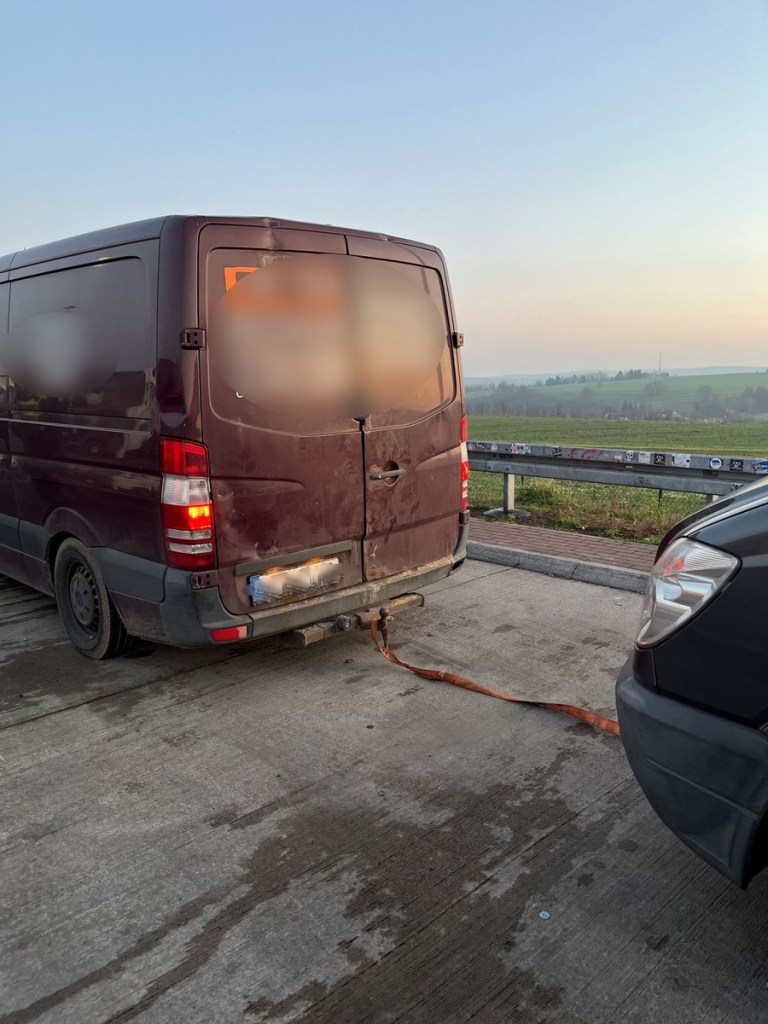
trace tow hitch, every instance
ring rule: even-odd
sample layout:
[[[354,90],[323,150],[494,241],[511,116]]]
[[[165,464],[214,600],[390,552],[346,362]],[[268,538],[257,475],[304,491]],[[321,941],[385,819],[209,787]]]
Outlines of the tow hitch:
[[[356,628],[367,627],[381,618],[387,619],[404,610],[424,606],[425,600],[424,595],[419,593],[410,593],[396,598],[375,609],[362,609],[352,613],[340,615],[331,620],[322,621],[309,626],[286,632],[279,636],[283,646],[290,648],[302,648],[331,636]]]

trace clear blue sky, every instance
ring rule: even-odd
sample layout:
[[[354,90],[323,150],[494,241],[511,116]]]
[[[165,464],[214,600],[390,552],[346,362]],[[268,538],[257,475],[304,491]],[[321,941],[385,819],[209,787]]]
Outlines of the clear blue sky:
[[[470,374],[653,365],[662,349],[665,365],[760,364],[768,362],[768,0],[509,0],[505,2],[340,2],[205,0],[7,0],[2,4],[0,253],[115,223],[171,212],[279,216],[381,230],[438,244],[447,255]]]

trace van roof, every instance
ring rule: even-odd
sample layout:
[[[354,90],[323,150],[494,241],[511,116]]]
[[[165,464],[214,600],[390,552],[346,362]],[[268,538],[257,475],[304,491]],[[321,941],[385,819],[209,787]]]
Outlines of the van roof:
[[[0,273],[6,271],[55,259],[124,244],[159,238],[164,230],[172,227],[178,230],[186,223],[195,221],[199,229],[208,224],[227,224],[257,227],[307,229],[332,233],[359,236],[435,250],[434,246],[412,240],[377,232],[349,229],[330,225],[295,221],[266,217],[245,217],[169,215],[111,227],[59,240],[0,256]]]

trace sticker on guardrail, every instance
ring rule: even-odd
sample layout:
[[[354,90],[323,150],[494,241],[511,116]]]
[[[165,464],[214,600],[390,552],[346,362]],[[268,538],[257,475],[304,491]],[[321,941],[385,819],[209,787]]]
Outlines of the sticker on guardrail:
[[[752,462],[752,467],[753,471],[757,474],[768,474],[768,459],[760,459]]]
[[[719,457],[715,456],[710,458],[709,463],[710,469],[714,470],[718,470],[722,468],[723,464],[723,459]]]
[[[652,455],[650,452],[640,451],[642,452],[638,452],[638,463],[647,465],[651,463]]]
[[[678,453],[676,454],[672,454],[672,466],[678,467],[689,468],[691,465],[691,454],[682,454]]]
[[[654,453],[653,458],[653,465],[658,466],[662,466],[666,465],[666,454],[662,453]]]
[[[744,460],[737,458],[731,458],[729,461],[729,467],[730,471],[744,472]]]

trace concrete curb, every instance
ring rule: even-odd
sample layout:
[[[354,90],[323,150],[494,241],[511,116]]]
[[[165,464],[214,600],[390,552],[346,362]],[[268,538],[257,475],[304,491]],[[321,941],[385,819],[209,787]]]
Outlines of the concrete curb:
[[[558,577],[639,593],[644,592],[649,574],[637,570],[582,561],[483,543],[469,541],[467,549],[468,558],[547,574]]]

